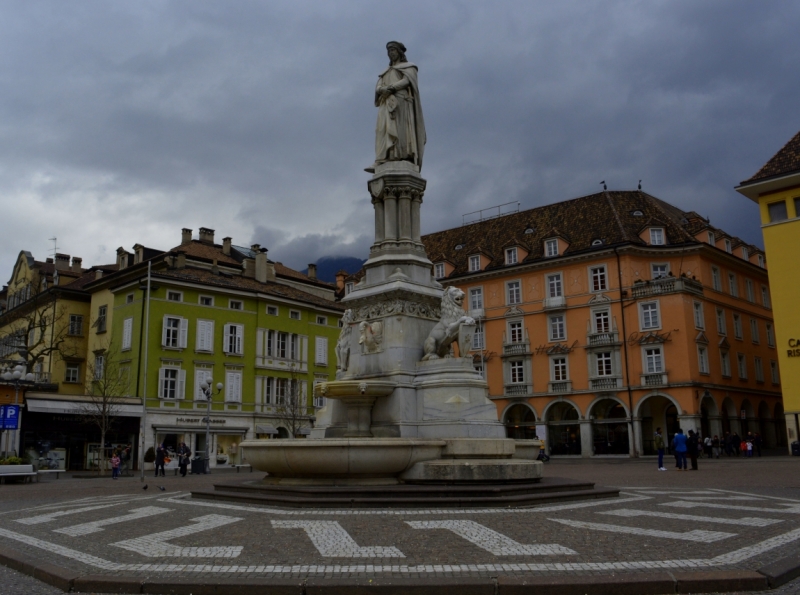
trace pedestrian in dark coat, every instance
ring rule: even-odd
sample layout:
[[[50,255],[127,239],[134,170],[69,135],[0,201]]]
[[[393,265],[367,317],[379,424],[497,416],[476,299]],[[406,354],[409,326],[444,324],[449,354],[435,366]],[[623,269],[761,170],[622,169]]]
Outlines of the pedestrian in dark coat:
[[[761,457],[761,453],[762,439],[759,433],[754,434],[753,444],[755,449],[758,457]]]
[[[687,440],[687,453],[691,461],[691,470],[698,470],[697,460],[698,456],[699,446],[698,436],[693,430],[689,430]]]
[[[155,477],[159,477],[159,471],[160,469],[161,477],[165,476],[165,460],[167,453],[166,449],[163,443],[158,445],[156,449],[155,456]]]
[[[687,437],[684,435],[683,430],[679,428],[673,439],[674,448],[678,469],[686,470],[687,464],[686,460],[687,446]]]
[[[187,468],[191,454],[190,450],[185,443],[181,443],[179,448],[177,454],[179,458],[179,467],[181,476],[185,477],[187,473]]]

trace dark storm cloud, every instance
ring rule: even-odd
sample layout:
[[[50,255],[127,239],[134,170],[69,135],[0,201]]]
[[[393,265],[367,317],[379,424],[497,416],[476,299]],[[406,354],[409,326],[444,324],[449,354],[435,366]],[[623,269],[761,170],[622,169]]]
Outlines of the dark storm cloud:
[[[397,38],[407,45],[409,59],[418,64],[429,141],[423,171],[429,183],[423,208],[424,232],[460,225],[461,214],[512,200],[527,208],[595,192],[604,178],[613,189],[634,188],[641,177],[645,190],[676,205],[710,216],[713,223],[756,244],[761,242],[755,206],[733,191],[800,128],[795,102],[800,92],[794,61],[799,52],[800,6],[789,3],[714,2],[408,2],[396,7],[364,2],[175,2],[107,3],[36,2],[5,4],[0,24],[0,206],[5,214],[0,247],[5,272],[22,247],[44,259],[49,237],[58,236],[60,248],[93,263],[113,261],[115,247],[140,242],[165,249],[178,244],[181,227],[211,226],[238,244],[262,243],[272,257],[298,269],[326,254],[366,256],[372,219],[363,167],[371,163],[375,117],[372,92],[376,76],[386,64],[384,42]]]

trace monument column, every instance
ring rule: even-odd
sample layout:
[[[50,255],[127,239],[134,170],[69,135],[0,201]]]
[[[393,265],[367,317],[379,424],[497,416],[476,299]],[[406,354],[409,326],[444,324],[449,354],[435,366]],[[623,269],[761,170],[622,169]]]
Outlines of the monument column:
[[[379,198],[372,198],[372,204],[374,205],[375,215],[375,244],[382,242],[385,238],[385,223],[384,202]]]
[[[422,192],[415,192],[411,201],[411,239],[416,242],[421,242],[420,220],[420,216],[422,197]]]
[[[400,195],[398,203],[398,224],[399,230],[398,237],[402,240],[411,240],[412,225],[411,222],[411,188],[405,187],[400,189]]]
[[[385,221],[384,236],[386,240],[396,241],[398,237],[397,228],[397,199],[395,195],[395,189],[391,188],[387,188],[384,192],[384,201]]]

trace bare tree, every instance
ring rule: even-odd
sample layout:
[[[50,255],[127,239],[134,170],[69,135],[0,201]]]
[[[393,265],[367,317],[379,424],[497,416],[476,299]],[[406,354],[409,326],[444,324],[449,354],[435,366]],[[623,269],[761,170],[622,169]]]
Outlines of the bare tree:
[[[308,395],[304,390],[296,367],[293,363],[290,367],[290,379],[277,379],[277,404],[275,416],[287,427],[291,438],[295,437],[299,430],[310,425]]]
[[[88,399],[80,408],[80,414],[86,424],[96,426],[100,432],[100,451],[99,474],[104,476],[106,459],[105,444],[105,438],[117,422],[124,400],[129,388],[129,381],[127,369],[120,368],[120,361],[119,354],[114,342],[109,339],[109,347],[99,351],[95,351],[93,360],[87,364],[85,391]]]

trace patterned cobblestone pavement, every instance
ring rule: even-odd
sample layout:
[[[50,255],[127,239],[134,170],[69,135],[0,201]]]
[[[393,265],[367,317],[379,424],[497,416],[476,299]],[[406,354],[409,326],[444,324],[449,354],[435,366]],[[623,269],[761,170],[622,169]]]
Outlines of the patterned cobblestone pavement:
[[[183,579],[326,577],[495,577],[499,575],[644,573],[667,570],[753,570],[800,550],[800,491],[797,487],[800,460],[785,457],[755,461],[706,461],[699,472],[656,472],[645,462],[600,462],[551,464],[545,469],[549,474],[622,487],[620,498],[546,505],[524,509],[432,510],[287,510],[190,499],[187,490],[217,482],[260,481],[259,474],[153,480],[147,492],[137,480],[58,480],[36,485],[4,486],[0,490],[0,536],[5,544],[33,558],[84,573],[120,576],[179,576]],[[775,594],[797,592],[796,582]],[[168,489],[163,492],[154,489],[160,483]]]

